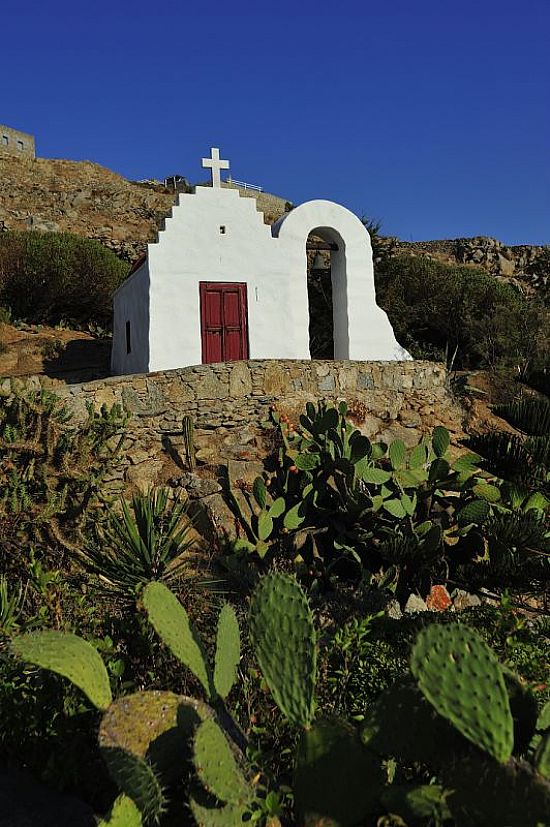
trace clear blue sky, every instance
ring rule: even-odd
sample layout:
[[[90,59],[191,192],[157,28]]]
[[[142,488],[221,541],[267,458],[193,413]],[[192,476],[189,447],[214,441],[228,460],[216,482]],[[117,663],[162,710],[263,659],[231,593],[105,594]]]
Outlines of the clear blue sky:
[[[193,181],[201,180],[200,159],[214,144],[230,162],[232,175],[298,202],[318,197],[339,201],[357,213],[381,218],[384,232],[412,240],[485,234],[510,243],[550,243],[550,0],[370,0],[252,2],[248,0],[161,0],[155,3],[142,0],[31,0],[23,4],[5,3],[0,16],[0,122],[35,134],[40,156],[93,160],[131,178],[160,177],[179,172]]]

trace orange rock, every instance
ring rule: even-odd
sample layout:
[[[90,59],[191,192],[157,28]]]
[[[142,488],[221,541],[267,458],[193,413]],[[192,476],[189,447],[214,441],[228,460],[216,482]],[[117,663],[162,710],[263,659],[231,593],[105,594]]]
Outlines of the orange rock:
[[[429,610],[442,612],[448,609],[452,604],[451,598],[445,586],[441,585],[433,585],[426,600],[426,604]]]

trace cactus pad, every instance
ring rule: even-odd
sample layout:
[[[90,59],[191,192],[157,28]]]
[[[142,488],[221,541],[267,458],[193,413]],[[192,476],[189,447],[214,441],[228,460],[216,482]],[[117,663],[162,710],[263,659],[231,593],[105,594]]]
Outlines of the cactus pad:
[[[191,810],[196,822],[197,827],[242,827],[243,823],[243,817],[246,811],[244,809],[234,805],[227,805],[222,808],[210,808],[202,806],[191,797],[190,804]]]
[[[214,695],[210,673],[200,640],[191,622],[185,609],[173,593],[164,584],[157,582],[151,582],[145,588],[143,594],[143,603],[151,623],[159,636],[178,660],[190,669],[200,682],[204,688],[208,698]]]
[[[118,748],[105,747],[100,750],[112,778],[125,795],[131,798],[140,811],[144,825],[158,824],[164,811],[166,802],[161,785],[152,766],[144,759]]]
[[[507,761],[511,755],[513,744],[513,721],[502,669],[494,653],[476,633],[461,625],[455,624],[444,627],[432,625],[419,633],[411,654],[411,669],[421,691],[437,712],[453,724],[463,736],[501,762]]]
[[[326,826],[346,827],[364,822],[367,815],[377,809],[379,795],[383,785],[383,779],[379,760],[363,746],[354,728],[344,722],[336,720],[320,720],[303,733],[297,752],[294,779],[294,794],[296,810],[303,816],[306,823],[322,824]]]
[[[99,743],[101,748],[119,748],[140,758],[147,758],[158,770],[163,780],[169,782],[181,777],[184,762],[189,759],[189,743],[195,730],[202,720],[212,715],[212,711],[205,703],[166,691],[144,691],[125,696],[115,701],[103,716],[99,731]]]
[[[224,699],[228,696],[236,680],[238,663],[240,659],[240,636],[239,627],[235,611],[231,605],[227,603],[221,609],[218,621],[214,676],[214,684],[217,694]]]
[[[131,799],[122,793],[115,801],[109,813],[98,823],[97,827],[142,827],[143,824],[140,811]]]
[[[23,660],[54,672],[67,678],[80,689],[98,709],[106,709],[111,702],[112,698],[108,674],[100,656],[92,645],[74,634],[54,631],[41,631],[15,637],[12,643],[12,651]]]
[[[535,756],[535,765],[538,772],[545,778],[550,779],[550,732],[547,732],[542,738],[536,751]]]
[[[312,615],[306,596],[294,577],[280,574],[271,574],[261,579],[253,594],[249,620],[250,634],[256,657],[264,677],[278,706],[292,723],[308,727],[313,718],[317,660],[316,638]]]
[[[214,720],[206,720],[198,728],[195,735],[193,749],[193,757],[195,768],[200,779],[207,791],[223,802],[227,802],[233,806],[242,805],[253,797],[252,789],[246,780],[237,763],[233,751],[219,725]]]
[[[364,722],[361,734],[362,739],[369,749],[385,757],[392,756],[407,763],[422,762],[437,771],[449,760],[449,756],[457,756],[470,746],[455,729],[436,713],[420,692],[417,687],[404,680],[396,683],[380,695]]]
[[[449,766],[444,780],[455,791],[446,799],[456,825],[482,825],[514,827],[548,827],[550,810],[550,784],[533,770],[527,762],[513,760],[501,765],[490,761],[481,754],[472,752],[469,756]]]

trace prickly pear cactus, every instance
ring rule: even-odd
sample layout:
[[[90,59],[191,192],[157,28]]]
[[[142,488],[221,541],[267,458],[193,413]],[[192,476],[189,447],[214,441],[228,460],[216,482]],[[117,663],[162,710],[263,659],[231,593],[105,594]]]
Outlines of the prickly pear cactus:
[[[177,598],[166,586],[159,582],[152,582],[147,585],[143,593],[143,604],[147,612],[149,620],[159,636],[175,656],[179,660],[192,671],[204,688],[208,698],[212,698],[215,694],[210,671],[199,636],[192,625],[185,609]]]
[[[132,800],[122,793],[115,801],[109,813],[98,823],[97,827],[142,827],[142,821],[141,814],[139,810]]]
[[[103,748],[101,752],[111,776],[123,793],[132,800],[139,810],[145,827],[150,824],[158,824],[165,809],[166,803],[162,787],[155,770],[148,761],[119,748]]]
[[[547,732],[542,738],[540,743],[536,751],[534,760],[537,771],[545,778],[550,779],[550,732]]]
[[[292,723],[306,727],[310,725],[314,714],[314,696],[317,663],[316,638],[312,615],[306,596],[294,577],[281,574],[271,574],[261,579],[253,594],[249,619],[250,636],[260,668],[278,706]]]
[[[378,798],[383,786],[383,778],[379,760],[363,746],[354,728],[341,720],[318,720],[310,729],[303,732],[297,751],[294,778],[294,797],[296,810],[305,823],[321,824],[325,827],[349,827],[364,822],[367,815],[378,808]]]
[[[444,627],[432,625],[419,633],[411,654],[411,670],[423,694],[439,714],[452,723],[461,734],[500,762],[506,762],[511,756],[513,744],[513,721],[502,669],[494,653],[476,633],[464,626],[455,624]]]
[[[168,783],[181,777],[183,764],[190,758],[189,743],[196,729],[202,721],[213,714],[211,709],[203,702],[167,691],[154,690],[134,693],[120,698],[113,702],[102,718],[99,731],[99,744],[101,749],[119,748],[140,758],[147,758],[158,771],[163,781]]]
[[[218,620],[216,653],[215,655],[214,684],[217,694],[223,699],[227,698],[236,680],[238,663],[240,659],[240,636],[239,627],[235,611],[231,605],[227,603],[222,607]]]
[[[199,778],[207,791],[221,801],[236,807],[243,807],[253,799],[253,790],[247,781],[237,763],[233,751],[221,729],[214,720],[206,720],[198,728],[194,737],[193,752],[193,761]]]
[[[12,642],[12,651],[23,660],[54,672],[67,678],[80,689],[98,709],[106,709],[111,702],[112,698],[108,674],[99,654],[91,644],[74,634],[54,631],[41,631],[18,636]]]

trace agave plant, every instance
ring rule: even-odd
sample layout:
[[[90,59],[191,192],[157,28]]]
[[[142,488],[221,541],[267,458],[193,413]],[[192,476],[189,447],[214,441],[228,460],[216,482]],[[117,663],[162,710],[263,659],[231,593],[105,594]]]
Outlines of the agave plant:
[[[143,494],[134,494],[130,506],[125,500],[121,500],[121,513],[111,512],[106,522],[97,526],[96,535],[82,554],[84,565],[99,578],[100,582],[107,590],[134,596],[141,586],[150,581],[173,583],[181,578],[189,562],[188,551],[197,543],[192,521],[188,515],[186,504],[178,499],[171,502],[169,498],[170,490],[166,488],[157,488]]]
[[[25,591],[20,583],[11,591],[6,575],[0,575],[0,637],[3,635],[7,636],[17,629],[19,616],[25,597]]]

